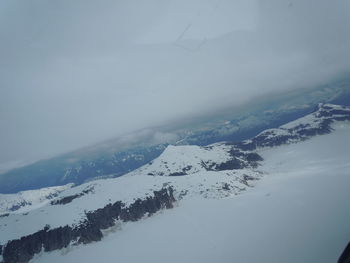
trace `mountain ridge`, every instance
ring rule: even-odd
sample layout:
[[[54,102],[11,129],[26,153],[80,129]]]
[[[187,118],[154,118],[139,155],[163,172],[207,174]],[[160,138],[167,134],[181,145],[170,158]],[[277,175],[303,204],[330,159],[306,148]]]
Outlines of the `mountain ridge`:
[[[69,183],[80,184],[96,178],[118,177],[142,166],[160,155],[167,145],[176,143],[182,145],[198,145],[203,146],[222,141],[240,141],[249,138],[266,129],[275,127],[309,113],[313,111],[318,102],[327,102],[338,101],[346,105],[350,104],[349,78],[343,78],[326,85],[305,90],[301,89],[296,91],[278,94],[271,94],[267,97],[257,98],[242,106],[228,108],[216,113],[203,113],[203,116],[173,123],[169,122],[166,126],[155,127],[103,142],[99,144],[38,162],[0,174],[0,193],[15,193],[20,191],[37,189],[45,187],[63,185]]]
[[[44,251],[51,251],[51,246],[46,244],[46,235],[54,235],[60,240],[66,240],[62,243],[55,243],[52,248],[63,248],[75,243],[88,243],[102,239],[102,230],[112,226],[118,222],[126,222],[140,219],[164,208],[171,208],[174,203],[186,198],[197,196],[208,198],[223,198],[239,194],[254,186],[265,174],[258,169],[262,158],[256,150],[300,142],[315,136],[331,133],[333,129],[332,125],[337,122],[350,121],[350,107],[327,104],[320,104],[317,111],[288,124],[283,125],[279,128],[262,132],[252,139],[238,143],[223,142],[207,146],[170,146],[154,161],[122,177],[112,179],[98,180],[65,190],[58,194],[54,201],[23,214],[13,213],[0,218],[1,250],[4,263],[13,262],[28,262],[44,246]],[[114,206],[126,207],[125,213],[131,212],[136,215],[123,217],[119,212],[115,215]],[[57,213],[67,215],[63,218],[54,217]],[[234,161],[235,166],[227,165],[229,161]],[[157,204],[153,210],[151,203]],[[164,196],[164,205],[160,205]],[[29,225],[25,222],[36,222]],[[102,220],[110,220],[106,224]]]

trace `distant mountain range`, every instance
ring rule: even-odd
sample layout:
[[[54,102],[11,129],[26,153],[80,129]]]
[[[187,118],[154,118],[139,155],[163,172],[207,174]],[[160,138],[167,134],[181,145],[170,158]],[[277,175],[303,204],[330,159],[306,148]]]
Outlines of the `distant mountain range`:
[[[53,158],[41,161],[0,174],[0,193],[15,193],[21,191],[63,185],[71,183],[78,185],[91,180],[116,177],[120,176],[136,169],[156,158],[165,150],[168,145],[194,145],[203,146],[222,141],[241,141],[249,138],[266,129],[275,127],[314,111],[319,102],[339,103],[350,106],[350,81],[342,80],[329,85],[312,89],[299,90],[280,94],[272,94],[266,97],[257,99],[239,107],[229,108],[213,114],[204,114],[203,116],[167,125],[150,129],[146,132],[141,132],[129,135],[127,140],[120,138],[112,140]]]

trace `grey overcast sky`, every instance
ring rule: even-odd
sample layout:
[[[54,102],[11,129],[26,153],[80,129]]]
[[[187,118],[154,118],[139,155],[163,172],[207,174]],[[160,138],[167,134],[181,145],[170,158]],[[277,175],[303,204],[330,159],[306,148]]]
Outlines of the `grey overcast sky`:
[[[0,0],[0,165],[30,161],[70,150],[134,130],[221,107],[243,103],[253,97],[267,92],[309,87],[326,81],[349,69],[350,59],[350,1],[345,0],[138,0],[30,0]]]

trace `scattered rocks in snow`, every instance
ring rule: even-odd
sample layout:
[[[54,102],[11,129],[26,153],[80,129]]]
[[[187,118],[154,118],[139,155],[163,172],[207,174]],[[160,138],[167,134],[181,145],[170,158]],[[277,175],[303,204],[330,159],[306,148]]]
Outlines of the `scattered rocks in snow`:
[[[73,184],[67,184],[69,185],[51,187],[34,190],[23,191],[16,194],[0,194],[0,213],[5,213],[18,212],[29,209],[30,207],[37,206],[46,202],[58,196],[58,194],[69,188],[73,187]]]

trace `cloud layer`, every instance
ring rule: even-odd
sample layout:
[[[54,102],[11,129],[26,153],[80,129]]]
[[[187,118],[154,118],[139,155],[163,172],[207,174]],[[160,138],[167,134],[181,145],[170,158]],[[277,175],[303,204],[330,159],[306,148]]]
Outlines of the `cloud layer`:
[[[36,159],[73,149],[134,130],[160,124],[165,121],[182,118],[216,110],[228,105],[237,105],[261,94],[295,88],[306,88],[326,82],[349,69],[350,59],[350,3],[345,0],[288,0],[271,0],[267,1],[249,0],[190,0],[168,1],[160,0],[138,1],[134,0],[72,1],[35,1],[3,0],[0,4],[0,118],[2,130],[0,141],[0,162]]]

